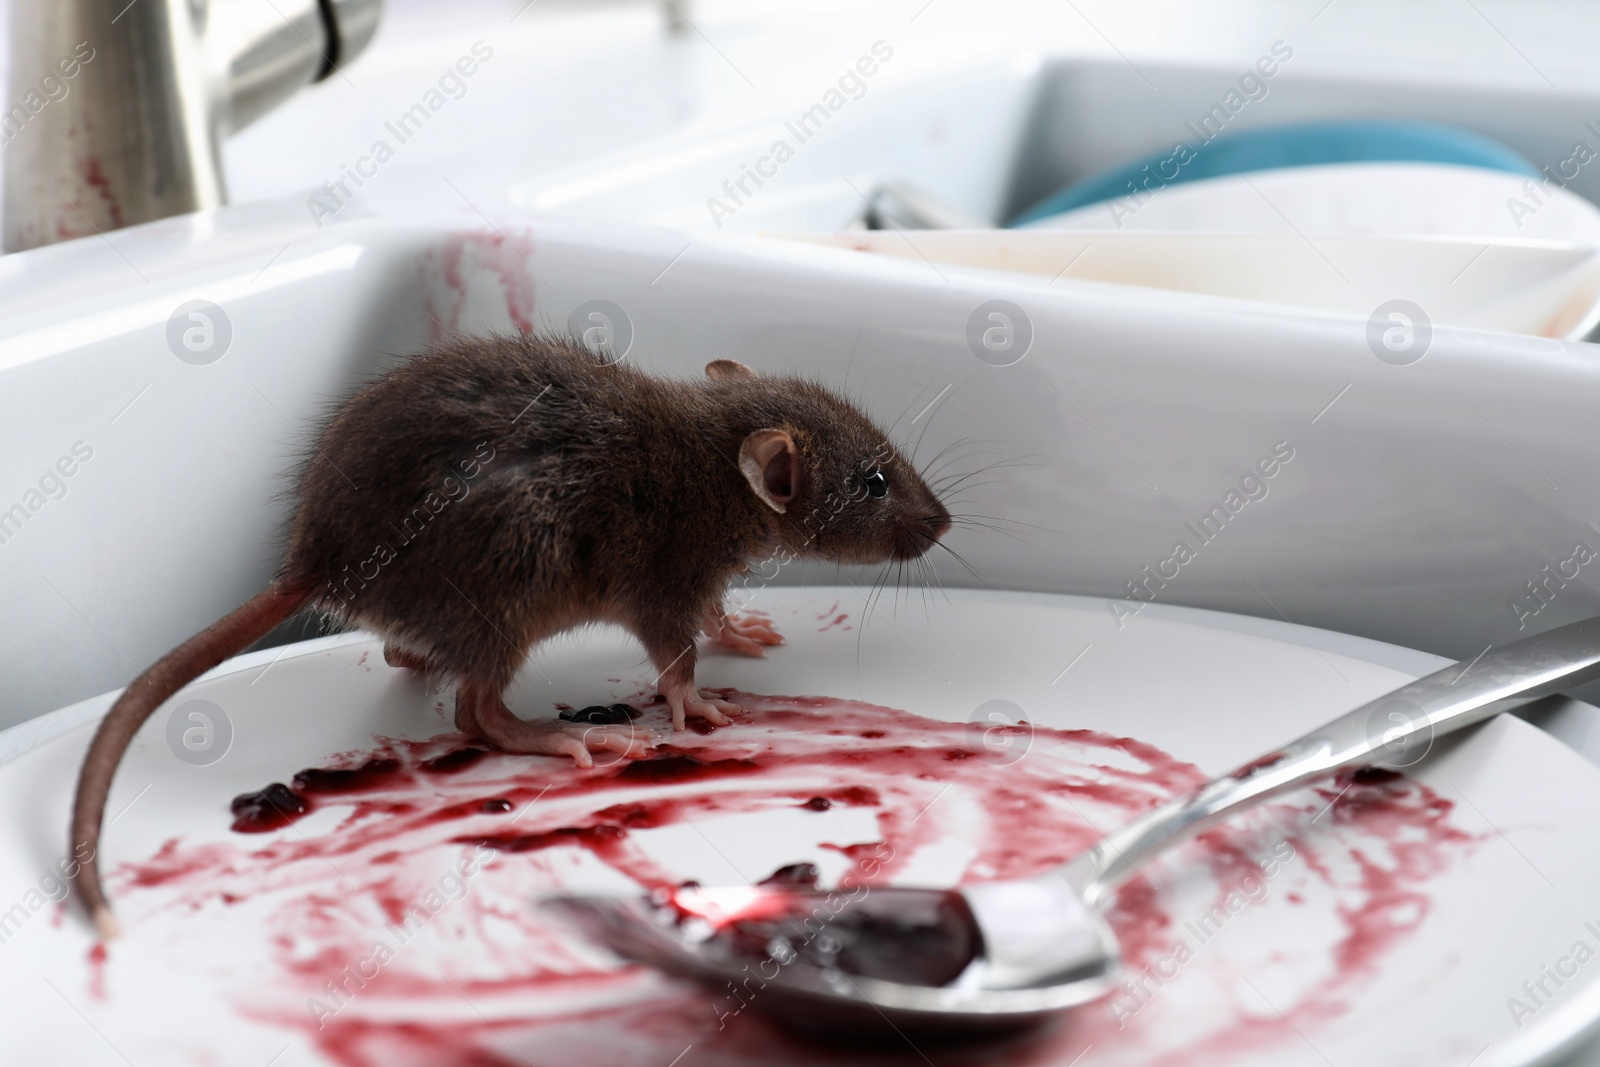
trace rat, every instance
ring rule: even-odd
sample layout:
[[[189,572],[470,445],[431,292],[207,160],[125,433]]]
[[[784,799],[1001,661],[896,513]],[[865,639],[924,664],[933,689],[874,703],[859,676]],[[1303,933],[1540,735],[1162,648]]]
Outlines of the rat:
[[[502,696],[534,646],[561,632],[596,623],[618,624],[639,638],[659,674],[656,685],[679,732],[690,715],[722,727],[742,708],[701,693],[694,680],[699,633],[737,652],[759,656],[782,639],[766,620],[724,613],[727,583],[757,560],[808,558],[855,565],[914,559],[927,552],[952,525],[946,508],[868,416],[837,392],[803,377],[763,376],[733,359],[710,362],[704,379],[674,381],[599,356],[574,339],[523,334],[447,342],[370,382],[334,409],[300,469],[285,558],[274,580],[242,606],[168,653],[131,682],[100,723],[80,771],[71,826],[72,855],[85,856],[76,885],[102,939],[117,933],[96,860],[105,803],[118,764],[141,725],[180,689],[305,607],[382,637],[386,662],[454,683],[456,729],[507,752],[567,756],[588,768],[592,749],[634,758],[648,754],[647,736],[634,726],[520,720]]]

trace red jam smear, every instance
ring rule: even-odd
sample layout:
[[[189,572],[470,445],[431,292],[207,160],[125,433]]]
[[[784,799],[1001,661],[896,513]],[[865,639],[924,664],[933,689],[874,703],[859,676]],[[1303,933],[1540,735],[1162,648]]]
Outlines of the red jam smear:
[[[488,752],[455,735],[419,742],[396,740],[327,761],[323,766],[235,802],[235,828],[250,832],[284,826],[323,805],[346,812],[332,829],[191,845],[172,839],[146,861],[121,865],[109,879],[125,923],[161,925],[172,951],[204,962],[217,938],[256,937],[268,973],[242,976],[217,959],[215,980],[243,1017],[301,1035],[330,1063],[351,1067],[450,1067],[575,1061],[602,1067],[671,1062],[691,1044],[698,1062],[815,1063],[817,1054],[752,1011],[760,979],[725,993],[676,984],[639,967],[620,967],[529,901],[605,869],[646,891],[674,892],[689,874],[652,850],[647,832],[666,827],[706,828],[719,816],[800,809],[823,826],[857,826],[810,855],[794,854],[784,876],[803,886],[810,862],[842,855],[852,876],[890,903],[889,888],[925,846],[961,841],[965,882],[1027,876],[1061,863],[1098,839],[1102,831],[1204,783],[1201,770],[1135,738],[1034,726],[1030,751],[1012,764],[989,760],[971,746],[966,726],[843,699],[729,694],[750,712],[737,725],[705,734],[671,734],[664,707],[648,708],[639,722],[665,741],[652,759],[579,770],[568,761]],[[1107,911],[1123,947],[1130,983],[1046,1030],[952,1057],[951,1063],[1067,1064],[1092,1044],[1096,1063],[1210,1064],[1287,1049],[1342,1015],[1376,968],[1402,951],[1429,916],[1429,883],[1451,869],[1476,840],[1450,824],[1451,804],[1420,783],[1389,771],[1361,771],[1249,813],[1204,835],[1117,892]],[[1221,908],[1255,884],[1274,849],[1288,856],[1271,886],[1324,941],[1313,951],[1321,971],[1275,1014],[1225,996],[1199,1018],[1174,1016],[1184,997],[1134,982],[1192,934],[1197,899]],[[926,935],[949,918],[932,915],[902,947],[922,947],[954,968],[971,946]],[[1186,980],[1220,990],[1230,984],[1206,970],[1225,950],[1205,945]],[[882,1055],[832,1050],[829,1061],[879,1063]],[[229,916],[254,904],[248,930]]]

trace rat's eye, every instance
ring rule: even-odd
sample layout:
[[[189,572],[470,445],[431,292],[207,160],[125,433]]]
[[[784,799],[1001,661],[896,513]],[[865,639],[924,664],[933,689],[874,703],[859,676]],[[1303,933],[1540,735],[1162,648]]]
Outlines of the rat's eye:
[[[862,474],[862,481],[870,497],[881,498],[887,495],[889,488],[889,483],[885,474],[879,468],[873,468]]]

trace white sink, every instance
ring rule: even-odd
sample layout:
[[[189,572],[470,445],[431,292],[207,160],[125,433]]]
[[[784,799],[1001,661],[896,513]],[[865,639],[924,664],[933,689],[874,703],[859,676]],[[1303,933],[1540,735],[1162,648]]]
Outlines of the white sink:
[[[913,424],[925,457],[957,438],[976,438],[972,463],[1021,458],[963,507],[1016,521],[1015,537],[966,533],[957,547],[989,584],[1045,590],[1139,596],[1293,620],[1464,657],[1518,632],[1518,622],[1550,625],[1600,608],[1581,578],[1547,577],[1583,541],[1600,548],[1590,481],[1599,384],[1593,346],[1436,326],[1419,362],[1378,359],[1360,314],[1298,313],[1240,300],[861,255],[755,237],[773,225],[837,228],[860,210],[860,192],[885,175],[916,181],[971,211],[996,217],[1044,187],[1151,141],[1222,72],[1141,59],[1139,69],[1169,88],[1161,107],[1127,66],[1079,56],[1043,61],[1009,35],[937,32],[889,46],[866,85],[719,229],[705,207],[777,131],[837,85],[791,75],[761,109],[692,107],[639,147],[502,186],[496,197],[430,173],[435,193],[406,202],[360,197],[317,228],[302,193],[0,259],[0,384],[7,526],[0,590],[19,621],[0,630],[1,726],[124,683],[145,663],[258,588],[275,565],[287,474],[329,401],[447,330],[562,328],[580,303],[604,298],[626,310],[641,365],[683,375],[722,355],[846,382],[886,421],[940,401]],[[233,339],[212,364],[184,363],[167,345],[168,317],[196,298],[224,307]],[[1012,367],[982,362],[968,345],[969,320],[992,299],[1024,309],[1032,348]],[[1276,86],[1287,119],[1322,101],[1371,102],[1383,86],[1286,68]],[[1205,542],[1194,527],[1275,449],[1294,456]],[[1519,147],[1536,155],[1588,98],[1546,92],[1545,108],[1521,126]],[[1442,117],[1493,114],[1501,89],[1467,83],[1419,93]],[[1121,127],[1096,121],[1084,101],[1113,91],[1136,99]],[[1193,561],[1173,562],[1177,542],[1188,542]],[[975,581],[945,565],[945,582]]]

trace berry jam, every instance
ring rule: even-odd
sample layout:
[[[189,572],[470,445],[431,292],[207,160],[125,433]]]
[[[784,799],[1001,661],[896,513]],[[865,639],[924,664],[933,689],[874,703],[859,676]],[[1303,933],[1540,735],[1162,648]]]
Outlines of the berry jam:
[[[756,884],[763,886],[775,887],[814,888],[819,885],[821,874],[819,869],[814,863],[802,862],[787,865],[776,870]]]
[[[232,800],[230,808],[234,818],[231,829],[243,833],[261,833],[281,828],[297,820],[311,809],[305,797],[281,783],[273,783],[258,792],[239,795]]]
[[[571,722],[601,725],[630,723],[640,713],[630,705],[618,703],[605,706],[594,705],[575,710],[567,709],[559,712],[559,718]]]
[[[569,760],[492,753],[456,734],[426,741],[387,740],[371,751],[346,755],[234,801],[235,835],[193,843],[174,837],[146,858],[108,871],[123,924],[140,929],[140,973],[190,972],[249,1026],[271,1028],[308,1049],[308,1061],[348,1067],[511,1067],[528,1062],[621,1067],[695,1063],[815,1064],[819,1055],[762,1018],[762,978],[775,951],[854,973],[934,984],[951,979],[981,948],[959,895],[899,888],[1030,876],[1065,862],[1113,827],[1204,783],[1207,774],[1147,743],[1110,734],[1036,726],[1027,758],[1007,765],[970,757],[966,725],[842,699],[725,693],[750,713],[714,734],[673,733],[665,706],[647,708],[640,722],[665,743],[649,759],[576,768]],[[946,1063],[1062,1067],[1093,1046],[1086,1064],[1172,1067],[1283,1062],[1330,1033],[1397,957],[1415,965],[1435,886],[1477,843],[1452,823],[1452,803],[1411,777],[1366,771],[1282,798],[1206,832],[1122,887],[1104,906],[1122,947],[1130,985],[1032,1036]],[[709,991],[615,962],[532,901],[572,887],[678,895],[687,879],[734,885],[746,846],[719,823],[763,813],[806,831],[805,843],[772,859],[796,903],[816,888],[870,886],[860,908],[844,909],[817,934],[797,910],[745,916],[735,929],[750,979]],[[1258,957],[1231,925],[1200,945],[1190,927],[1218,910],[1266,909],[1229,923],[1284,924],[1284,937]],[[1266,1012],[1237,976],[1297,967]],[[343,813],[307,834],[255,835],[287,825],[322,805]],[[1195,950],[1178,983],[1162,989],[1178,941]],[[883,1054],[830,1049],[827,1062],[874,1067]],[[668,840],[708,842],[696,867]],[[255,963],[243,969],[216,944],[239,944]],[[119,989],[115,949],[105,983],[113,1006]],[[1441,973],[1454,959],[1424,960]]]
[[[957,978],[982,951],[982,937],[965,899],[957,891],[884,888],[869,890],[861,885],[858,899],[849,899],[853,894],[806,892],[773,895],[759,919],[735,919],[719,928],[718,935],[734,955],[756,966],[802,962],[816,968],[913,985],[942,986]],[[783,868],[759,884],[806,891],[816,886],[816,868],[808,863]]]
[[[297,773],[293,779],[293,789],[301,794],[344,794],[371,790],[394,778],[400,770],[400,762],[392,758],[374,758],[357,767],[348,769],[307,768]]]

